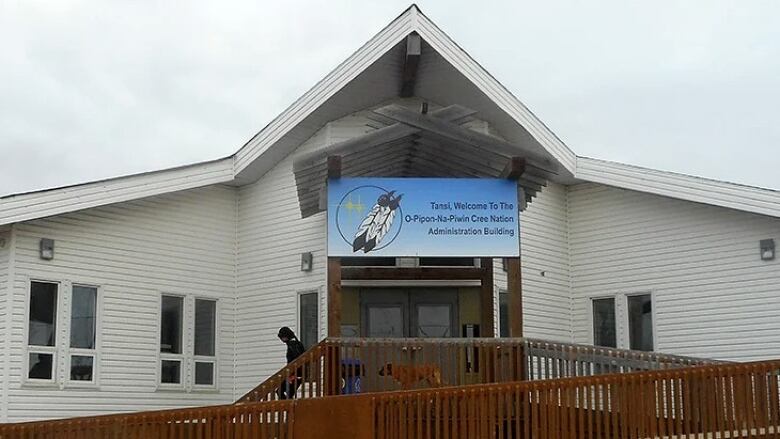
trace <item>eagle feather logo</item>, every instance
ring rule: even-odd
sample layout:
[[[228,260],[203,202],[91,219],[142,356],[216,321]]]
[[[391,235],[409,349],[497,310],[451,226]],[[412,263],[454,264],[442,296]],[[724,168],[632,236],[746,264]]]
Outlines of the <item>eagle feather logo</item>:
[[[379,196],[376,203],[363,220],[359,226],[354,238],[352,245],[354,253],[362,249],[365,254],[372,251],[382,240],[391,228],[403,194],[394,197],[395,191],[390,191]]]

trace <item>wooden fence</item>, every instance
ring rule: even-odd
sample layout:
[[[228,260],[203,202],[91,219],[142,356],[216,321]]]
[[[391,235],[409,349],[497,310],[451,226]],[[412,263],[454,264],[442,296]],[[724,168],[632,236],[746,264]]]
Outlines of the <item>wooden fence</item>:
[[[19,424],[0,425],[0,439],[77,438],[82,439],[135,438],[163,439],[232,438],[327,439],[367,438],[386,439],[459,438],[513,438],[530,439],[577,438],[698,438],[777,437],[780,423],[780,360],[757,363],[710,365],[631,373],[393,392],[257,403]]]
[[[291,380],[299,398],[312,398],[358,392],[367,393],[426,388],[549,379],[674,368],[686,366],[723,363],[711,360],[661,354],[519,338],[511,339],[480,338],[462,339],[364,339],[334,338],[322,342],[239,399],[238,403],[280,400],[277,391],[283,381]],[[359,389],[355,388],[358,377]]]

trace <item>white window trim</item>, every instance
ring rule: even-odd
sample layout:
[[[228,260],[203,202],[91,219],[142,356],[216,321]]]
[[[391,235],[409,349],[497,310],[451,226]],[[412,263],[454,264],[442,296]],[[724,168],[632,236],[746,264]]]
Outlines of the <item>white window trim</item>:
[[[196,295],[192,301],[192,337],[191,374],[191,387],[192,391],[203,392],[211,392],[218,391],[219,387],[219,359],[220,339],[219,335],[220,321],[220,301],[218,298]],[[203,356],[195,355],[194,351],[195,347],[195,305],[197,300],[203,300],[215,302],[215,307],[214,356]],[[210,385],[196,384],[196,362],[213,363],[213,384]]]
[[[616,348],[620,348],[623,347],[621,330],[620,326],[622,313],[620,311],[619,294],[596,295],[588,297],[588,338],[589,344],[595,346],[595,336],[593,314],[594,310],[593,305],[594,300],[607,299],[614,299],[615,325],[615,330]],[[608,349],[611,347],[603,347]]]
[[[156,339],[157,345],[156,381],[158,390],[166,390],[183,391],[186,389],[187,375],[187,369],[186,354],[188,349],[185,344],[189,338],[185,332],[188,326],[189,320],[187,317],[187,295],[181,294],[164,292],[159,294],[157,314],[157,335]],[[162,302],[164,296],[182,298],[182,317],[180,335],[181,339],[182,351],[180,354],[165,353],[161,352],[160,342],[162,327]],[[180,370],[179,383],[164,383],[161,381],[162,375],[162,361],[180,361]]]
[[[302,337],[301,306],[301,296],[307,294],[316,294],[317,312],[317,320],[316,318],[318,342],[321,338],[323,326],[321,320],[322,311],[321,307],[322,303],[322,297],[320,289],[315,288],[296,291],[295,325],[294,332],[300,337]]]
[[[621,304],[624,310],[621,319],[625,329],[622,335],[623,346],[627,349],[631,349],[630,342],[630,331],[628,307],[628,298],[636,296],[649,295],[651,300],[652,340],[652,350],[653,352],[657,351],[658,347],[657,316],[657,305],[655,292],[651,290],[642,290],[633,292],[621,294]]]
[[[102,340],[103,293],[103,289],[100,285],[84,282],[72,282],[69,287],[67,305],[65,310],[63,310],[66,314],[65,319],[68,323],[64,336],[64,342],[62,348],[64,355],[63,361],[65,366],[63,380],[67,388],[100,388],[100,364]],[[96,311],[95,334],[95,349],[75,348],[70,347],[71,329],[71,320],[73,293],[73,286],[78,286],[92,288],[96,288]],[[93,356],[93,377],[92,381],[71,380],[70,376],[71,364],[71,357],[75,355],[78,356]]]
[[[60,315],[63,304],[63,282],[56,280],[54,276],[32,276],[26,278],[26,286],[24,308],[24,317],[25,323],[24,328],[23,341],[24,351],[22,365],[21,381],[23,386],[38,387],[55,387],[58,385],[59,367],[60,363],[58,349],[61,343],[61,333],[62,329]],[[33,282],[46,283],[57,285],[57,308],[55,314],[55,329],[54,346],[30,346],[29,341],[30,319],[31,293],[31,287]],[[31,353],[43,353],[52,355],[52,379],[37,379],[29,378],[29,357]]]

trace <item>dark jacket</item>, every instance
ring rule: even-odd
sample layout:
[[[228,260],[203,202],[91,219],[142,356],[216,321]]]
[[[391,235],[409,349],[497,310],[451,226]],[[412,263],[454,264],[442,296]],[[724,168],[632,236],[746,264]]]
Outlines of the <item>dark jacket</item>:
[[[292,338],[286,342],[287,346],[287,350],[286,355],[288,365],[289,364],[305,352],[304,345],[296,338]]]
[[[292,362],[299,357],[305,352],[305,347],[297,338],[293,338],[286,342],[287,346],[286,358],[288,364]],[[303,367],[296,368],[295,374],[298,379],[303,379]]]

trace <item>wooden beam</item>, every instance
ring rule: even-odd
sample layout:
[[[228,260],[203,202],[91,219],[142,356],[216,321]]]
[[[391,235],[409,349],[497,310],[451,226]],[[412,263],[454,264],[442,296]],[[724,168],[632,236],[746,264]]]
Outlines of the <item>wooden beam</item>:
[[[410,97],[414,95],[414,90],[419,61],[421,54],[421,38],[415,31],[406,37],[406,50],[400,95],[400,97]]]
[[[507,270],[509,315],[510,323],[509,328],[511,337],[523,337],[523,317],[522,294],[521,261],[520,257],[513,257],[506,260]]]
[[[331,155],[327,157],[327,175],[329,179],[334,178],[334,179],[341,178],[342,172],[342,157],[339,155]]]
[[[342,300],[341,273],[341,260],[337,257],[329,257],[327,265],[328,320],[327,324],[328,330],[328,337],[340,337],[341,333]]]
[[[480,262],[482,272],[481,287],[481,328],[480,332],[482,337],[495,337],[494,291],[493,258],[481,258]]]
[[[399,140],[420,132],[419,128],[411,127],[402,123],[395,124],[331,145],[325,148],[301,154],[293,161],[293,170],[296,174],[318,164],[328,156],[335,155],[345,155],[360,150],[367,150],[391,142]],[[477,113],[475,111],[459,105],[451,105],[432,112],[429,114],[445,121],[459,120]]]
[[[500,178],[508,179],[513,180],[518,180],[525,171],[525,159],[517,156],[512,156],[508,161],[505,167],[501,173]]]
[[[374,110],[374,111],[404,124],[437,134],[448,139],[465,143],[477,148],[482,148],[508,157],[515,156],[522,149],[510,143],[495,137],[460,126],[439,118],[420,114],[398,105],[390,105]],[[543,168],[540,164],[544,164],[548,168],[554,167],[550,160],[534,153],[528,153],[526,160],[530,162],[536,162],[536,167]]]
[[[341,270],[341,279],[346,280],[482,280],[484,276],[483,269],[476,267],[407,267],[400,268],[395,267],[343,267]]]

